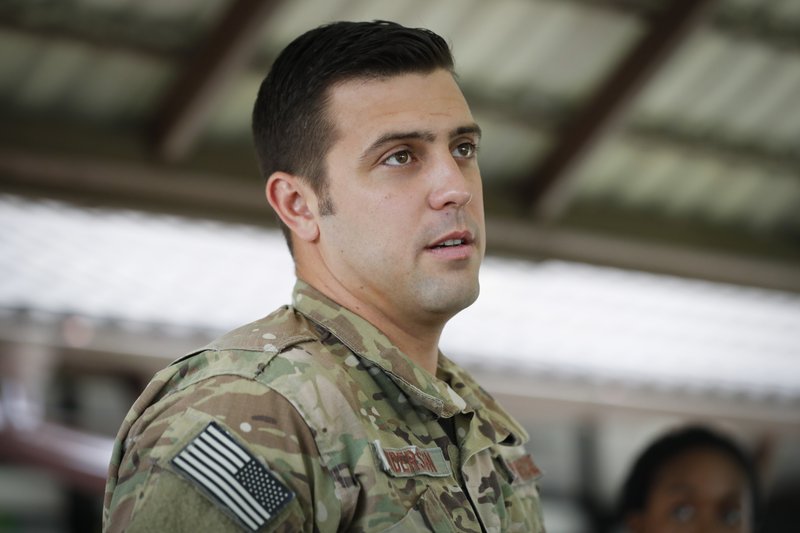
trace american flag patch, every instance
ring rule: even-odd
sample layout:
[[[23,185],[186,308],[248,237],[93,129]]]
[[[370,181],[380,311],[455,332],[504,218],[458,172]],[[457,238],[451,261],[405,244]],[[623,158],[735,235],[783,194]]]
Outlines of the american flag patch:
[[[269,522],[294,498],[294,493],[286,487],[227,432],[215,422],[211,422],[170,461],[179,471],[191,481],[199,485],[216,503],[224,508],[249,530],[256,531]]]

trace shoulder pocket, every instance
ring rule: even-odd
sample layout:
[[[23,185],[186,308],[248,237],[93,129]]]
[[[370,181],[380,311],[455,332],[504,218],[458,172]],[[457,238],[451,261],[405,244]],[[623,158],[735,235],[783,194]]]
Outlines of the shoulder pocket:
[[[261,531],[276,522],[280,523],[284,508],[295,499],[295,494],[287,487],[242,444],[216,421],[211,421],[169,460],[173,469],[209,498],[211,502],[249,531]]]
[[[150,533],[156,531],[184,532],[211,531],[222,533],[243,531],[241,524],[214,505],[210,505],[204,494],[194,489],[187,481],[170,471],[154,466],[149,475],[149,480],[138,496],[132,519],[125,530],[129,533]],[[301,531],[303,522],[302,514],[295,500],[278,519],[262,528],[258,532],[289,531]]]

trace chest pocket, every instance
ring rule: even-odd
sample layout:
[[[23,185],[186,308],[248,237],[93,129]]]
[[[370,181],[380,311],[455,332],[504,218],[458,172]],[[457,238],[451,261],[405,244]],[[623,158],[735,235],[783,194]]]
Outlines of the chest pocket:
[[[509,460],[497,455],[494,459],[500,470],[507,474],[501,487],[503,494],[506,514],[503,526],[503,531],[525,533],[536,533],[544,531],[540,500],[536,481],[541,477],[541,473],[532,460],[530,455],[524,454]]]
[[[451,520],[450,516],[431,489],[426,489],[412,509],[397,523],[382,531],[382,533],[449,533],[457,531]]]

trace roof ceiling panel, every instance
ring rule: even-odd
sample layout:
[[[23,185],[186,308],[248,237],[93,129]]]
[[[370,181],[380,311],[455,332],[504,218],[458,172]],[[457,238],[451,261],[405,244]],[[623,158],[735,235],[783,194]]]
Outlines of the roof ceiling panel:
[[[800,56],[776,50],[765,44],[748,40],[736,41],[716,31],[703,31],[691,38],[683,49],[641,96],[631,117],[633,123],[642,122],[671,125],[670,127],[704,134],[745,144],[766,145],[780,150],[796,146],[800,127]]]
[[[9,31],[0,31],[0,94],[10,96],[13,102],[4,102],[5,105],[15,102],[19,94],[19,83],[27,76],[32,64],[36,61],[41,50],[45,44],[40,40],[19,32]]]
[[[686,162],[684,158],[674,152],[661,150],[648,150],[640,148],[627,174],[627,179],[623,187],[617,189],[622,205],[635,206],[642,209],[652,206],[657,207],[675,190],[678,181],[686,175]]]
[[[91,66],[78,83],[76,82],[68,97],[68,105],[88,117],[105,122],[130,121],[141,121],[157,101],[172,76],[165,64],[142,56],[125,57],[126,53],[94,53],[89,61]]]
[[[641,93],[634,110],[634,117],[658,122],[668,120],[687,121],[687,107],[697,95],[703,95],[714,88],[719,78],[720,59],[725,53],[730,42],[717,32],[702,31],[689,38],[680,50],[656,77],[654,81]]]
[[[608,200],[616,194],[616,190],[625,186],[627,176],[631,174],[629,170],[634,163],[636,151],[618,138],[604,143],[603,149],[598,149],[591,154],[588,160],[576,173],[576,185],[574,193],[576,201],[604,202]]]
[[[209,120],[206,134],[208,138],[227,141],[236,140],[244,140],[249,142],[251,116],[255,99],[262,80],[262,74],[254,72],[249,72],[236,81],[226,92],[225,98],[220,101]]]
[[[513,87],[529,86],[540,92],[549,93],[561,99],[574,99],[584,94],[600,80],[610,65],[618,59],[625,49],[638,35],[641,29],[636,19],[616,12],[581,7],[572,3],[546,1],[528,4],[513,18],[507,19],[504,25],[512,30],[504,29],[502,25],[495,29],[495,35],[506,42],[506,46],[496,55],[481,66],[484,78],[487,69],[498,72],[498,79],[492,82]],[[456,47],[456,55],[460,52],[460,48]]]
[[[124,8],[127,8],[136,3],[136,0],[78,0],[76,3],[83,7],[94,9],[105,9],[120,10]]]
[[[51,42],[43,45],[35,56],[31,57],[28,70],[18,81],[13,93],[17,105],[35,110],[59,108],[68,102],[69,93],[75,89],[75,85],[90,70],[93,52],[91,48],[79,44],[69,43],[55,43]]]
[[[423,15],[429,8],[430,1],[422,0],[400,0],[392,2],[376,2],[372,0],[348,0],[336,14],[333,20],[351,20],[360,21],[383,20],[394,21],[404,25],[413,27],[422,26],[427,26],[427,21]],[[467,0],[460,3],[460,9],[453,9],[450,14],[457,19],[461,13],[468,13],[478,5],[477,0]],[[457,8],[457,4],[449,3],[450,7]]]
[[[390,3],[365,0],[305,0],[281,2],[270,12],[249,63],[236,64],[234,52],[248,43],[220,30],[235,8],[254,4],[229,0],[39,0],[0,2],[0,110],[4,124],[14,123],[13,133],[0,132],[0,183],[12,190],[128,205],[138,202],[121,192],[134,185],[152,209],[173,209],[171,202],[195,196],[176,193],[164,200],[160,186],[144,168],[171,175],[176,163],[190,176],[199,171],[220,188],[227,177],[247,179],[256,167],[237,154],[250,153],[249,121],[253,97],[261,77],[279,49],[305,29],[333,20],[393,19],[407,25],[429,27],[452,42],[464,90],[485,133],[480,159],[488,189],[493,188],[488,218],[512,216],[524,229],[542,219],[586,232],[605,231],[623,238],[642,236],[626,229],[653,215],[653,239],[692,246],[671,224],[693,226],[699,221],[716,221],[714,230],[740,238],[726,251],[769,254],[770,259],[800,258],[800,250],[791,235],[798,227],[794,188],[781,180],[800,182],[800,55],[797,1],[728,0],[687,26],[688,34],[659,30],[684,28],[672,2],[600,2],[580,0],[399,0]],[[104,169],[94,175],[128,176],[131,180],[75,180],[88,169]],[[661,37],[663,42],[684,39],[678,47],[664,46],[665,61],[650,52]],[[542,196],[564,198],[551,215],[542,208]],[[229,217],[230,205],[217,215],[212,200],[202,205],[204,215]],[[779,242],[752,243],[750,227]],[[510,246],[508,251],[528,256],[537,245]],[[203,65],[196,51],[222,58]],[[629,57],[654,69],[630,67]],[[168,150],[182,139],[187,150]],[[618,264],[612,253],[597,260]],[[544,191],[534,191],[536,183],[550,184]]]
[[[504,62],[505,58],[518,52],[509,46],[508,35],[515,41],[518,34],[513,32],[526,31],[515,23],[525,16],[528,6],[518,0],[501,0],[491,4],[484,2],[473,2],[464,12],[454,8],[451,12],[460,15],[460,24],[452,26],[444,37],[450,41],[457,63],[457,69],[462,79],[467,80],[479,79],[484,80],[494,78],[497,67]]]
[[[230,4],[230,0],[136,0],[129,3],[129,8],[143,14],[160,18],[179,19],[186,22],[190,21],[197,25],[207,26],[219,17],[222,10]]]
[[[262,51],[267,54],[272,54],[276,50],[280,49],[301,33],[311,28],[327,22],[341,19],[340,13],[353,0],[331,0],[326,2],[304,1],[282,2],[266,23],[263,32],[263,39],[260,46]]]
[[[505,50],[500,60],[494,61],[493,75],[486,77],[485,82],[490,87],[497,89],[508,87],[523,87],[527,84],[536,85],[538,77],[534,75],[546,49],[553,49],[560,25],[558,14],[550,2],[533,1],[521,3],[522,10],[516,18],[507,20],[504,32]]]
[[[721,137],[729,137],[735,135],[746,142],[763,143],[763,139],[769,139],[770,144],[779,148],[792,143],[796,138],[793,134],[796,128],[800,126],[800,100],[795,92],[794,97],[782,100],[772,100],[773,106],[777,103],[780,107],[779,116],[768,120],[763,116],[751,121],[749,130],[743,130],[742,123],[737,121],[741,111],[770,96],[764,94],[776,81],[775,71],[779,70],[790,73],[797,68],[796,61],[777,64],[774,55],[772,61],[768,60],[768,54],[763,47],[745,45],[737,47],[732,47],[726,60],[727,64],[719,81],[719,89],[705,98],[698,94],[687,121],[696,127],[703,127],[713,130]],[[779,98],[783,89],[778,85],[774,90]],[[780,128],[781,123],[786,125],[786,131]],[[791,92],[799,87],[787,89]],[[795,80],[789,79],[794,84]]]
[[[434,2],[423,2],[414,6],[418,9],[407,23],[417,27],[426,27],[446,38],[451,46],[453,45],[453,36],[458,34],[458,29],[470,19],[472,11],[480,7],[480,0],[442,0]],[[458,69],[460,58],[456,53],[456,68]]]
[[[569,99],[582,98],[603,79],[611,67],[618,62],[627,50],[641,35],[642,26],[634,16],[626,16],[618,12],[588,7],[580,9],[568,4],[558,4],[566,15],[562,19],[564,26],[559,30],[558,35],[549,54],[538,56],[538,68],[530,70],[531,78],[535,85],[541,85],[550,92]]]
[[[796,153],[800,153],[800,96],[800,83],[796,86],[799,92],[794,93],[795,97],[790,99],[791,104],[787,105],[783,108],[781,113],[777,114],[769,124],[765,124],[764,136],[768,138],[771,144],[785,147],[792,150]]]
[[[742,17],[759,18],[766,21],[773,20],[781,20],[788,23],[800,22],[800,4],[795,0],[724,0],[721,4],[722,9],[735,13]]]
[[[735,160],[721,160],[698,151],[670,149],[656,144],[638,141],[635,137],[622,135],[598,148],[577,175],[576,200],[609,202],[642,212],[657,212],[671,217],[707,220],[733,231],[736,227],[762,230],[771,225],[778,225],[795,211],[800,211],[800,180],[791,172],[779,173],[763,169],[759,166],[743,164]]]
[[[569,30],[575,17],[573,7],[569,4],[560,4],[552,2],[533,2],[530,7],[529,29],[527,31],[516,28],[517,32],[516,37],[523,36],[527,42],[521,47],[509,58],[510,64],[518,63],[518,74],[524,82],[549,90],[547,85],[548,81],[541,73],[542,66],[552,54],[557,54],[559,45],[563,38],[565,32]],[[525,60],[524,64],[519,63]]]
[[[777,117],[784,115],[786,111],[800,106],[800,58],[778,50],[767,60],[770,64],[759,83],[756,92],[745,104],[740,106],[728,115],[728,134],[733,137],[743,137],[752,136],[756,133],[760,136],[770,138],[772,125]]]
[[[766,47],[749,43],[729,44],[716,60],[718,64],[714,70],[719,75],[707,92],[686,95],[688,105],[686,117],[689,123],[698,127],[704,126],[716,130],[726,130],[728,118],[735,110],[752,101],[766,81],[765,75],[770,64],[768,59],[771,54]]]
[[[728,225],[740,223],[744,226],[752,228],[755,224],[753,209],[754,204],[760,204],[766,191],[763,185],[764,176],[756,169],[735,167],[728,167],[721,176],[725,181],[725,186],[716,189],[713,197],[714,201],[709,203],[706,209],[708,217],[715,222]],[[758,205],[757,211],[765,210],[762,205]]]
[[[691,179],[683,180],[679,183],[674,184],[672,193],[665,202],[663,208],[666,215],[678,219],[689,219],[697,216],[705,210],[707,198],[713,196],[718,187],[724,186],[726,178],[729,174],[729,168],[718,160],[687,155],[687,163],[692,165],[693,171]]]
[[[751,216],[751,223],[754,230],[768,231],[777,226],[786,223],[786,225],[793,224],[795,239],[800,233],[800,225],[797,224],[800,211],[800,180],[797,179],[797,175],[782,175],[769,175],[769,185],[760,187],[759,196],[750,199],[748,206]]]
[[[500,117],[474,111],[475,120],[481,125],[482,135],[478,158],[484,183],[488,187],[492,187],[506,183],[532,166],[547,146],[549,141],[548,137],[540,131],[504,120]]]
[[[796,0],[777,0],[773,2],[770,2],[773,15],[777,18],[789,21],[794,24],[800,24],[800,3]]]

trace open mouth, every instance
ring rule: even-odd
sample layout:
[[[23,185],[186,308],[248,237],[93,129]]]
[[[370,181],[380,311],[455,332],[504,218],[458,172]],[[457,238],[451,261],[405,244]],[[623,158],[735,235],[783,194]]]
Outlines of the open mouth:
[[[454,232],[448,235],[443,236],[440,240],[434,241],[434,243],[428,246],[429,250],[437,251],[458,250],[464,250],[473,244],[474,240],[471,234],[465,230],[461,232]]]
[[[439,248],[447,248],[452,247],[459,246],[467,242],[463,239],[450,239],[438,244],[433,246],[434,249]]]

